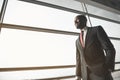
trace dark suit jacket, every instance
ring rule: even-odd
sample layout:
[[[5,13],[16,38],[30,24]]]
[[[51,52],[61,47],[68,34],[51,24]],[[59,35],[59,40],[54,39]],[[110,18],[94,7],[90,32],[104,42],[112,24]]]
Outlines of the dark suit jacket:
[[[85,47],[84,49],[82,48],[78,37],[77,41],[76,39],[76,63],[77,61],[76,66],[76,75],[79,76],[85,77],[85,74],[87,77],[87,72],[84,72],[82,75],[81,71],[85,70],[85,68],[84,69],[83,66],[85,67],[85,66],[85,64],[87,68],[93,73],[100,76],[105,75],[108,71],[108,69],[111,69],[112,71],[114,70],[115,60],[115,50],[112,44],[104,30],[101,26],[96,26],[98,27],[88,27],[87,29],[87,33],[85,43]],[[80,58],[84,57],[85,61],[84,63],[83,59]],[[85,80],[84,78],[83,80]],[[81,67],[82,66],[82,69]]]

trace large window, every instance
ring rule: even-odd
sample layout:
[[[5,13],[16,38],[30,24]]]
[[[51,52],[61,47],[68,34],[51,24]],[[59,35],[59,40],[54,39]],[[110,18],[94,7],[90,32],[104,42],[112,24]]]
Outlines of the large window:
[[[33,67],[50,66],[54,66],[71,65],[75,65],[75,55],[76,57],[75,48],[75,41],[77,37],[77,36],[61,34],[50,33],[42,32],[38,32],[26,30],[13,29],[7,28],[2,28],[1,32],[0,47],[0,52],[1,56],[0,57],[0,61],[1,63],[0,68],[7,68],[26,67]],[[78,31],[75,29],[74,22],[74,18],[76,14],[56,9],[43,6],[37,5],[31,3],[27,3],[16,0],[9,0],[8,3],[3,23],[19,25],[28,26],[32,27],[52,29],[66,31]],[[75,75],[75,68],[71,68],[46,70],[25,71],[11,72],[0,72],[0,79],[6,80],[13,79],[11,80],[32,79],[36,79],[54,77],[67,76],[71,75]]]
[[[8,3],[3,22],[4,24],[12,24],[17,25],[12,27],[12,30],[9,25],[6,27],[8,28],[2,28],[0,38],[0,64],[1,62],[0,68],[5,68],[26,67],[33,67],[50,66],[54,66],[59,65],[57,66],[66,65],[75,65],[76,63],[76,57],[75,40],[76,40],[78,36],[64,33],[65,32],[74,32],[76,33],[80,31],[76,29],[74,25],[74,18],[77,14],[75,13],[57,9],[40,5],[33,4],[31,3],[23,2],[19,0],[9,0]],[[32,79],[37,79],[51,77],[57,77],[62,76],[75,75],[75,67],[71,67],[73,68],[60,69],[42,70],[26,71],[6,72],[0,72],[0,80],[7,80]],[[102,25],[105,30],[107,33],[109,37],[115,37],[120,38],[119,25],[119,24],[91,17],[91,21],[93,26]],[[19,25],[21,25],[21,27],[27,26],[27,27],[47,29],[56,30],[56,32],[52,33],[48,31],[44,32],[44,31],[34,31],[27,30],[23,28],[23,31],[15,27]],[[120,61],[119,56],[120,58],[119,51],[119,45],[120,41],[111,39],[116,49],[116,62]],[[57,33],[57,31],[63,31],[63,33],[61,34]],[[116,69],[120,67],[116,65]],[[88,24],[89,26],[89,21]]]

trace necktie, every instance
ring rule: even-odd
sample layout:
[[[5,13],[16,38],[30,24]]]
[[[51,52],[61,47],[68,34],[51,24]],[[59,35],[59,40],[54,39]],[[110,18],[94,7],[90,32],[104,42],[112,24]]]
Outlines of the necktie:
[[[84,31],[81,31],[80,36],[80,41],[83,48],[84,48],[84,38],[83,40]]]

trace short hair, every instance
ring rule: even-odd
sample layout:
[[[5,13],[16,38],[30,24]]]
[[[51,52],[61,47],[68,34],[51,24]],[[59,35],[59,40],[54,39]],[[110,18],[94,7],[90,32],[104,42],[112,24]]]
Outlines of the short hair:
[[[77,19],[87,21],[87,19],[85,15],[77,15],[76,17]]]

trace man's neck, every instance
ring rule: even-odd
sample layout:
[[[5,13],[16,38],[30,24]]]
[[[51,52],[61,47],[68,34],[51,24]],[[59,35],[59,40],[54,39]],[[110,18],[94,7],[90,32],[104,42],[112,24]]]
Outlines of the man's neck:
[[[85,27],[80,30],[83,31],[87,29],[86,25]]]

